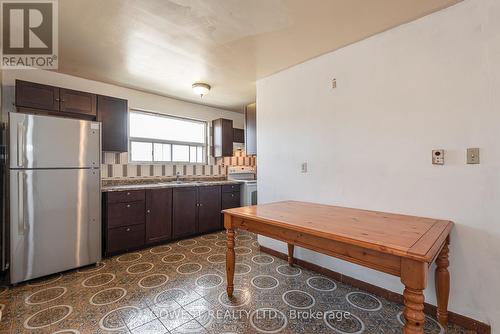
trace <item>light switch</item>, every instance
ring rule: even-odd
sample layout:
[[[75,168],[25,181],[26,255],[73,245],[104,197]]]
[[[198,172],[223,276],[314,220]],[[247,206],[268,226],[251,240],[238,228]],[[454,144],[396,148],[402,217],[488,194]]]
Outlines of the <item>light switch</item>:
[[[307,167],[307,162],[305,162],[301,164],[301,172],[303,173],[307,173],[308,165]]]
[[[432,151],[432,164],[437,165],[444,165],[444,150],[440,149],[438,149]]]
[[[468,148],[467,151],[467,164],[479,164],[480,162],[480,149],[478,148]]]

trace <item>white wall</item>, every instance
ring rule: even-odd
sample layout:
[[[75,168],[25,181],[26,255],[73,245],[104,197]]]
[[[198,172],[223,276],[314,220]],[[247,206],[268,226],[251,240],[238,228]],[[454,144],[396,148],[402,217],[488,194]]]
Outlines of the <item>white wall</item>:
[[[136,108],[150,111],[163,113],[209,121],[221,117],[233,120],[235,128],[243,128],[244,116],[243,114],[205,106],[156,95],[90,80],[80,78],[54,72],[31,69],[29,70],[9,70],[3,71],[3,113],[13,110],[13,105],[15,97],[14,90],[15,80],[17,79],[35,82],[67,88],[128,99],[130,108]]]
[[[455,6],[304,63],[259,81],[257,88],[259,174],[258,190],[260,203],[289,199],[310,201],[453,220],[456,224],[451,236],[451,287],[450,310],[491,324],[494,332],[500,331],[500,308],[498,302],[500,292],[500,2],[496,0],[468,0]],[[295,253],[300,258],[400,293],[403,289],[399,279],[306,250],[300,249]],[[467,147],[481,147],[481,165],[465,165],[465,151]],[[431,166],[431,151],[434,147],[446,149],[446,166]],[[262,245],[286,252],[283,243],[259,236]],[[425,293],[427,301],[436,304],[432,275]],[[300,174],[300,163],[309,162],[309,173]],[[335,76],[338,88],[332,91],[330,82]]]

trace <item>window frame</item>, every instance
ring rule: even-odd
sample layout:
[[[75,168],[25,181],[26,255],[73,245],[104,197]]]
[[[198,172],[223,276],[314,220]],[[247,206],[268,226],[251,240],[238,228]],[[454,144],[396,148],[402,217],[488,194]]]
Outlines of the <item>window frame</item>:
[[[132,164],[143,164],[174,165],[178,164],[193,165],[204,165],[208,163],[209,155],[208,156],[209,146],[208,130],[209,123],[208,121],[197,119],[149,111],[138,109],[133,109],[131,108],[128,114],[128,162]],[[130,132],[131,122],[130,118],[132,113],[144,114],[161,117],[186,121],[199,123],[203,124],[204,134],[204,142],[203,144],[196,142],[189,142],[149,138],[131,137]],[[173,157],[173,145],[181,145],[188,146],[189,158],[191,160],[191,146],[202,147],[202,162],[178,161],[170,160],[172,161],[154,161],[154,143],[163,144],[170,144],[170,152],[171,160]],[[132,142],[152,143],[152,157],[153,161],[132,160]]]

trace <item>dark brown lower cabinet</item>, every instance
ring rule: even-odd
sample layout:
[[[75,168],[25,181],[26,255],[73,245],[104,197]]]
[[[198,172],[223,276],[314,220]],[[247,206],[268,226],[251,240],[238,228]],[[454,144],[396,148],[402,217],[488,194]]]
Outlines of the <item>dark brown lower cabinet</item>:
[[[206,186],[154,189],[127,191],[109,192],[103,194],[103,225],[104,255],[108,256],[168,241],[192,236],[197,234],[210,232],[222,229],[221,210],[240,206],[240,196],[239,185],[226,185],[222,186]]]
[[[170,240],[172,236],[172,189],[167,188],[165,189],[150,189],[146,191],[146,220],[145,243],[150,244]]]
[[[144,224],[144,218],[145,203],[143,199],[142,201],[138,201],[118,203],[108,203],[107,210],[107,217],[108,215],[107,224],[108,228],[112,228],[122,226],[127,226],[140,224]]]
[[[143,247],[145,238],[145,196],[146,192],[143,190],[135,191],[111,192],[103,194],[103,217],[104,255],[107,256]]]
[[[240,192],[238,191],[239,192],[223,193],[222,194],[222,210],[227,209],[238,207],[240,207]]]
[[[221,209],[223,210],[242,206],[240,204],[241,199],[240,194],[240,184],[235,184],[233,185],[224,185],[221,187],[222,191],[221,198]],[[224,227],[224,215],[220,214],[221,229]]]
[[[204,233],[217,230],[221,228],[220,222],[221,200],[221,186],[204,186],[198,188],[198,233]]]
[[[197,187],[186,187],[184,188],[173,188],[173,238],[175,239],[196,234],[197,232]]]
[[[135,225],[116,228],[110,229],[107,232],[107,238],[105,251],[107,255],[113,254],[130,250],[133,250],[142,247],[144,244],[144,224],[138,224],[140,225]]]

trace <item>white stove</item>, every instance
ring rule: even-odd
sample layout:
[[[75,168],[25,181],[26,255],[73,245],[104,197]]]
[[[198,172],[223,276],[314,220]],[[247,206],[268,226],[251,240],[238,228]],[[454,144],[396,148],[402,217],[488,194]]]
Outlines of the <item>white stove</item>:
[[[233,166],[228,168],[228,179],[242,182],[242,187],[241,206],[257,205],[257,181],[256,176],[255,167],[245,166]]]

